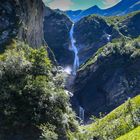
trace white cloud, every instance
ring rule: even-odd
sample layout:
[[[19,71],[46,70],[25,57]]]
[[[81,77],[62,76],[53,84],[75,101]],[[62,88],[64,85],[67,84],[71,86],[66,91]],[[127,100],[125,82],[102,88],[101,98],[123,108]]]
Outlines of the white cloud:
[[[106,3],[111,4],[118,2],[118,0],[105,0]]]
[[[74,3],[70,0],[43,0],[50,8],[55,9],[60,8],[58,9],[64,10],[68,10]]]
[[[104,5],[104,8],[107,8],[112,6],[117,3],[121,1],[122,0],[105,0],[103,1]]]

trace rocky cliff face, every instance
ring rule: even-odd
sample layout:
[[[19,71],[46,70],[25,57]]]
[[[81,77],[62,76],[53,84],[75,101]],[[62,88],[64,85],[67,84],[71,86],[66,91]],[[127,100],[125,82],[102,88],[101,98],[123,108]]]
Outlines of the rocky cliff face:
[[[68,17],[64,14],[58,11],[53,11],[50,9],[46,8],[46,12],[44,24],[44,32],[45,40],[54,53],[57,61],[58,61],[59,64],[64,66],[67,65],[72,65],[74,56],[73,52],[69,50],[70,39],[69,34],[71,27],[72,23]],[[49,9],[49,13],[48,11]]]
[[[85,110],[86,122],[90,116],[93,115],[99,115],[100,112],[107,113],[121,104],[130,97],[134,97],[135,95],[139,94],[140,90],[140,66],[139,68],[140,62],[140,52],[139,54],[140,49],[139,42],[139,38],[138,40],[132,41],[117,41],[117,43],[111,43],[107,45],[101,49],[99,49],[97,53],[84,65],[81,68],[78,72],[74,85],[74,91],[75,89],[73,100],[73,105],[75,109],[77,105],[78,106],[82,106]],[[78,111],[78,107],[77,110],[75,111]]]
[[[18,31],[17,30],[18,22],[18,18],[16,14],[16,4],[12,4],[16,1],[9,0],[5,1],[6,0],[1,0],[0,3],[0,50],[3,50],[4,49],[3,46],[10,41],[11,38],[15,37]]]
[[[18,37],[26,42],[34,48],[40,47],[40,46],[45,44],[44,41],[43,27],[44,15],[44,5],[42,1],[43,0],[18,0],[18,4],[19,8],[18,10],[20,19],[20,23],[23,25],[20,28],[18,35]]]
[[[113,26],[109,25],[108,24],[103,18],[98,16],[93,15],[84,18],[75,24],[75,37],[77,46],[79,50],[79,53],[80,63],[82,63],[84,62],[92,56],[98,49],[106,44],[110,41],[115,38],[119,38],[121,35],[119,33]]]
[[[16,37],[19,39],[24,41],[34,48],[40,47],[42,45],[46,43],[44,43],[43,26],[43,21],[44,15],[43,13],[44,9],[44,5],[42,1],[40,0],[33,0],[35,1],[29,0],[9,0],[5,1],[3,0],[0,3],[0,35],[0,44],[2,45],[6,43],[12,39],[12,38]]]
[[[120,38],[135,38],[139,36],[140,34],[140,26],[139,28],[140,20],[140,12],[136,12],[123,16],[103,17],[92,15],[86,17],[82,19],[75,24],[75,34],[74,34],[79,52],[80,63],[86,62],[99,48],[105,45],[113,40]]]

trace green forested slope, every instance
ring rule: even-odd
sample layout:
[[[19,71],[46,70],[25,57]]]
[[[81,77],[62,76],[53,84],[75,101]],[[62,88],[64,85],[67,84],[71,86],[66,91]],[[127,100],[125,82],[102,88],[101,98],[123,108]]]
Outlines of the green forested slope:
[[[126,134],[127,133],[135,128],[140,125],[140,96],[137,96],[136,98],[130,99],[110,113],[106,116],[100,119],[98,119],[94,117],[92,118],[94,121],[92,124],[84,126],[81,126],[79,133],[75,133],[70,136],[70,140],[74,140],[75,136],[77,140],[89,140],[93,139],[98,140],[114,140],[122,135]]]
[[[104,46],[99,49],[98,50],[87,62],[82,65],[81,66],[79,70],[80,71],[81,71],[87,68],[93,64],[97,61],[102,57],[103,58],[108,57],[108,56],[117,54],[124,55],[130,55],[131,58],[139,58],[140,54],[139,51],[140,53],[140,48],[139,48],[140,46],[139,45],[140,37],[139,37],[135,39],[129,39],[131,40],[125,39],[118,39],[111,42],[113,43],[108,43],[108,44]]]
[[[138,127],[124,135],[116,139],[117,140],[140,140],[140,126]]]

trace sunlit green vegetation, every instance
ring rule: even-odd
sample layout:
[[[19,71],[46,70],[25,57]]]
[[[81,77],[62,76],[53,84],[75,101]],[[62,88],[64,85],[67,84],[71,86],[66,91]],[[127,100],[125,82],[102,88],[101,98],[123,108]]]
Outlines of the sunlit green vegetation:
[[[139,140],[140,138],[140,126],[138,127],[126,134],[122,136],[115,140]]]
[[[105,17],[105,19],[110,25],[114,25],[118,26],[120,24],[122,24],[120,23],[126,20],[131,18],[140,13],[140,11],[136,11],[138,12],[134,12],[121,16],[115,16]]]
[[[136,11],[138,12],[134,12],[123,16],[118,16],[108,17],[104,18],[109,25],[114,27],[117,30],[124,36],[127,37],[134,38],[138,37],[140,33],[139,22],[140,15],[140,11]]]
[[[121,55],[119,56],[127,55],[129,59],[134,59],[138,57],[140,57],[140,45],[139,40],[140,42],[140,37],[134,40],[121,39],[115,40],[113,42],[106,45],[99,49],[98,50],[87,62],[80,67],[79,71],[82,70],[86,69],[87,68],[102,58],[104,58],[108,57],[112,55]]]
[[[113,140],[127,133],[140,125],[140,96],[138,96],[132,99],[128,99],[124,104],[117,108],[113,111],[104,117],[99,119],[95,117],[91,118],[94,122],[92,124],[84,126],[81,126],[81,128],[79,131],[79,133],[75,133],[71,134],[71,140],[75,140],[73,139],[75,138],[79,140],[88,140],[92,139],[107,140]],[[135,135],[139,129],[137,130],[136,128],[136,131],[129,133],[131,134],[132,133]],[[124,138],[123,140],[125,140]]]
[[[17,41],[13,41],[7,48],[4,53],[0,55],[0,139],[6,139],[11,138],[16,139],[14,136],[20,137],[24,139],[36,140],[40,139],[45,140],[53,140],[62,139],[67,137],[67,133],[72,130],[75,131],[77,128],[77,123],[75,120],[75,115],[72,110],[69,103],[69,95],[64,89],[63,77],[62,72],[59,72],[55,66],[53,66],[48,56],[46,49],[43,46],[39,49],[32,49],[27,45],[23,43]]]

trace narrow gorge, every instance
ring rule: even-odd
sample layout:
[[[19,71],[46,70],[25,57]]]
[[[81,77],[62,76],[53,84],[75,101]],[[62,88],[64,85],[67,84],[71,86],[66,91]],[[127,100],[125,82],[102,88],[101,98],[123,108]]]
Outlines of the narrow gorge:
[[[77,72],[78,69],[80,65],[79,61],[78,50],[78,49],[75,44],[76,44],[76,40],[74,38],[74,24],[73,22],[70,32],[70,38],[71,42],[70,49],[71,50],[74,52],[74,61],[72,71],[72,78],[71,77],[71,76],[70,76],[68,80],[72,80],[71,79],[73,80],[70,82],[67,83],[72,83],[72,85],[73,85]],[[85,116],[84,112],[84,108],[82,106],[78,105],[79,111],[77,115],[79,116],[80,122],[81,120],[83,124],[84,122],[84,116]]]
[[[73,7],[65,7],[67,0],[63,0],[63,4],[56,2],[59,0],[1,0],[0,3],[0,140],[133,140],[131,139],[139,140],[140,136],[140,25],[140,4],[139,0],[122,0],[111,7],[107,9],[100,9],[98,3],[91,5],[89,9],[72,11]],[[85,1],[80,0],[80,9]],[[68,8],[68,12],[60,8]],[[75,5],[76,4],[73,0],[69,0]],[[53,9],[52,5],[57,7]],[[107,0],[105,3],[108,4]]]
[[[55,56],[59,64],[63,67],[65,72],[69,74],[67,81],[68,89],[73,92],[73,96],[71,99],[72,106],[76,113],[80,118],[84,118],[85,123],[89,121],[89,118],[93,115],[98,116],[100,112],[108,113],[125,101],[128,97],[128,95],[120,94],[118,93],[122,88],[124,92],[130,92],[126,85],[123,85],[123,81],[127,81],[128,84],[132,80],[125,76],[127,72],[126,71],[126,67],[122,68],[125,57],[119,55],[121,54],[117,54],[117,51],[112,54],[105,54],[110,52],[116,45],[121,46],[125,49],[125,43],[129,42],[129,39],[134,38],[130,36],[133,35],[133,31],[129,31],[129,35],[125,33],[125,30],[131,28],[128,26],[134,26],[137,33],[138,29],[139,18],[139,11],[129,16],[117,17],[104,17],[97,15],[91,15],[83,18],[73,23],[64,13],[59,12],[55,12],[46,18],[53,19],[51,25],[45,20],[45,35],[47,39],[46,41],[53,50]],[[55,25],[54,32],[47,31],[47,27],[49,28]],[[57,37],[59,39],[58,43],[53,45],[49,42],[57,42]],[[65,35],[65,39],[58,37]],[[49,40],[48,36],[52,36],[50,37],[55,39]],[[117,67],[110,67],[114,65]],[[111,84],[115,84],[114,85],[110,87]],[[95,61],[93,64],[90,62]],[[65,61],[59,61],[63,59]],[[119,97],[120,101],[117,101]],[[66,24],[64,24],[64,19],[65,21]],[[117,87],[115,90],[115,86]],[[72,55],[65,55],[70,54]]]

